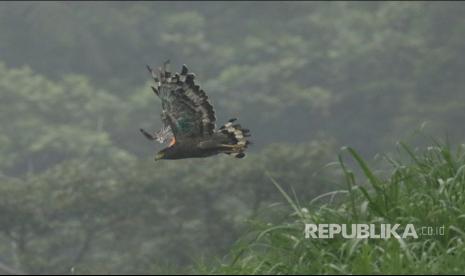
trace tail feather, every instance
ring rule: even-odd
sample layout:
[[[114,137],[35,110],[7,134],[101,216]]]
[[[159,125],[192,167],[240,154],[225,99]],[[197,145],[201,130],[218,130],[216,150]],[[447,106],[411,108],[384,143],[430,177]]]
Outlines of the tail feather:
[[[245,157],[245,151],[247,147],[251,144],[247,137],[250,137],[250,130],[242,128],[240,124],[232,124],[237,120],[234,118],[232,118],[224,125],[219,128],[219,131],[224,134],[228,136],[228,143],[224,145],[224,153],[231,155],[237,158],[241,158]]]

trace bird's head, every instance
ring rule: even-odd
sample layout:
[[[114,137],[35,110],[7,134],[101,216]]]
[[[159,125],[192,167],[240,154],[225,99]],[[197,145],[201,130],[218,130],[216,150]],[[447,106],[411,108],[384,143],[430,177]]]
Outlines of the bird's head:
[[[160,151],[155,155],[155,161],[157,161],[165,158],[166,154],[164,153],[166,152]]]
[[[165,159],[177,159],[176,156],[176,149],[173,147],[168,147],[159,151],[155,156],[155,161]]]

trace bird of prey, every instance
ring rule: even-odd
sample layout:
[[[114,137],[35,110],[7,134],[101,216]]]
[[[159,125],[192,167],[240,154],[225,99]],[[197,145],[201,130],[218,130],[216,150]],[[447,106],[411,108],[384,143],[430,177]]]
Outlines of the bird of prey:
[[[169,145],[156,154],[155,160],[166,159],[177,159],[207,157],[223,153],[239,158],[243,158],[247,147],[250,143],[247,139],[250,135],[248,130],[235,123],[236,119],[232,119],[217,129],[215,123],[215,112],[205,93],[195,81],[195,75],[189,72],[188,68],[184,64],[180,73],[173,74],[167,70],[169,60],[155,71],[149,65],[147,67],[156,84],[152,88],[153,92],[161,99],[162,109],[161,118],[163,125],[162,129],[152,134],[140,128],[141,133],[148,139],[162,143],[169,141]]]

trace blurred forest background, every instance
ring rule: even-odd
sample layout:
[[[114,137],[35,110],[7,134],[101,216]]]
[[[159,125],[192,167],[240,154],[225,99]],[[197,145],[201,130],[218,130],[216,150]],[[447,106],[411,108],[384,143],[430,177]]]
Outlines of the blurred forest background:
[[[0,272],[53,273],[135,273],[142,274],[189,271],[189,267],[200,259],[221,258],[246,228],[247,221],[259,216],[279,217],[279,213],[267,214],[268,205],[281,201],[281,196],[268,178],[268,174],[288,189],[292,187],[300,200],[308,200],[342,185],[340,171],[326,165],[335,160],[340,146],[349,145],[371,158],[378,152],[392,149],[398,140],[409,136],[426,121],[430,134],[447,135],[451,141],[463,141],[465,112],[465,5],[461,3],[337,2],[259,2],[169,2],[88,2],[4,3],[0,4]],[[138,128],[156,129],[160,127],[160,103],[150,90],[150,79],[144,65],[158,66],[170,58],[173,71],[185,63],[197,76],[216,108],[219,124],[231,117],[238,117],[241,123],[252,130],[253,145],[247,158],[241,161],[222,155],[207,159],[153,162],[154,153],[160,149],[140,135]]]

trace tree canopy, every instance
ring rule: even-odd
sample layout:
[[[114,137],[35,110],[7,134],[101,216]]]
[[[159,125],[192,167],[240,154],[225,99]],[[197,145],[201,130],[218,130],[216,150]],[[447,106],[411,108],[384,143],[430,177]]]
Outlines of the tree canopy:
[[[229,2],[62,2],[28,3],[0,3],[0,266],[30,273],[158,273],[171,266],[183,270],[201,256],[223,256],[242,232],[248,220],[262,214],[269,205],[280,201],[280,195],[270,181],[270,177],[285,185],[287,191],[306,201],[340,186],[341,171],[326,165],[335,160],[339,147],[349,145],[370,156],[379,151],[392,149],[392,145],[427,122],[433,135],[447,132],[452,142],[464,137],[465,96],[464,90],[465,6],[461,3],[399,2]],[[160,127],[160,101],[151,93],[145,65],[158,66],[170,58],[173,71],[185,63],[194,71],[216,109],[219,123],[236,116],[252,133],[251,155],[243,161],[222,156],[207,159],[153,163],[153,155],[160,147],[149,143],[138,133],[138,128],[155,129]],[[269,220],[278,219],[283,215],[276,211]]]

